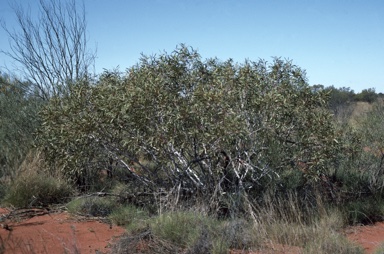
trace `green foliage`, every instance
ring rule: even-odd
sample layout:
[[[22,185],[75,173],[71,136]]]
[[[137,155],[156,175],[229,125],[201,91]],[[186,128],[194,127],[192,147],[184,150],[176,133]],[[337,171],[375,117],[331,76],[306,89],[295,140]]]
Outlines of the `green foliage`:
[[[34,174],[21,175],[16,178],[7,189],[3,202],[18,208],[27,208],[39,206],[43,206],[44,207],[53,204],[58,204],[66,202],[74,193],[72,186],[71,186],[63,180],[45,173],[32,173]]]
[[[327,94],[323,92],[314,93],[307,84],[304,71],[288,61],[276,59],[270,64],[264,61],[237,64],[230,60],[223,62],[216,59],[201,60],[197,52],[182,45],[171,54],[149,57],[145,56],[124,75],[114,72],[105,72],[96,84],[79,83],[72,86],[70,96],[52,99],[42,112],[43,126],[40,131],[40,144],[45,147],[48,160],[63,170],[65,174],[80,183],[105,166],[111,158],[114,162],[113,167],[125,170],[127,178],[139,188],[144,187],[150,190],[178,188],[184,194],[198,193],[218,199],[222,193],[244,192],[257,193],[262,184],[275,185],[274,179],[279,179],[282,171],[300,168],[308,181],[316,180],[333,161],[339,145],[336,138],[331,116],[326,107]]]
[[[0,76],[0,176],[13,176],[17,173],[17,169],[25,157],[32,146],[33,141],[35,137],[34,133],[40,124],[38,112],[42,105],[42,101],[30,91],[31,84],[27,83],[23,83],[16,80],[12,80],[5,76]]]
[[[161,238],[176,244],[182,247],[186,247],[191,245],[195,241],[199,235],[201,228],[199,227],[203,224],[202,222],[205,218],[201,215],[197,214],[193,212],[186,212],[178,211],[180,212],[166,213],[162,214],[154,218],[150,225],[151,229],[155,235]]]
[[[372,149],[372,153],[380,157],[381,153],[380,151],[384,146],[384,100],[379,100],[374,104],[372,109],[367,113],[360,123],[359,128],[362,133],[364,137],[364,144]]]

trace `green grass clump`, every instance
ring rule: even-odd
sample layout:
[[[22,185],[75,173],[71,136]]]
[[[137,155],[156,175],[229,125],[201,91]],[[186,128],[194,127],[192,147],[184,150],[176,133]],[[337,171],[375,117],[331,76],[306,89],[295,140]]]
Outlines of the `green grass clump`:
[[[7,190],[3,202],[6,204],[11,205],[17,208],[26,208],[40,206],[49,206],[47,205],[66,202],[75,192],[72,186],[62,179],[51,176],[46,173],[36,174],[38,173],[32,173],[34,174],[22,175],[16,178],[11,184]]]
[[[54,204],[67,202],[76,192],[73,186],[58,173],[54,173],[47,169],[43,154],[37,150],[33,150],[28,155],[18,169],[13,178],[9,178],[9,180],[1,182],[1,190],[3,197],[3,205],[11,205],[16,208],[45,207]]]
[[[170,212],[162,214],[156,217],[151,221],[150,226],[154,234],[160,238],[161,238],[176,244],[182,247],[186,247],[190,245],[198,238],[201,228],[200,226],[203,224],[204,217],[198,214],[191,212],[186,212],[180,211],[178,212]]]
[[[127,206],[123,206],[116,208],[118,209],[113,210],[109,217],[114,223],[120,226],[126,226],[128,227],[132,225],[132,224],[138,224],[139,222],[149,218],[149,213],[145,210],[136,207],[132,205],[125,205]],[[134,229],[134,225],[133,226]]]
[[[118,204],[114,200],[108,199],[104,197],[91,196],[89,197],[79,197],[71,201],[67,204],[67,208],[70,213],[83,215],[87,216],[104,217],[109,216],[116,208],[117,210]]]
[[[162,214],[152,219],[149,225],[151,230],[155,236],[166,241],[188,250],[188,253],[227,253],[230,248],[238,249],[248,249],[255,245],[257,233],[253,231],[252,224],[242,219],[238,219],[229,221],[222,221],[206,215],[188,211],[176,211]]]

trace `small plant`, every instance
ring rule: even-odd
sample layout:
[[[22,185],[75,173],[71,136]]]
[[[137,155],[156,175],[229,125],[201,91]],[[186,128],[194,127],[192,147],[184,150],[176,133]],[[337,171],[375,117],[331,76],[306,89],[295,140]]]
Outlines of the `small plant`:
[[[113,211],[112,212],[109,216],[110,219],[115,223],[120,226],[124,225],[128,227],[143,221],[148,218],[149,215],[147,211],[144,210],[131,205],[126,205],[128,206],[123,206],[119,207]],[[135,225],[132,226],[133,229]]]
[[[162,214],[155,218],[151,221],[150,226],[154,234],[160,238],[165,239],[182,247],[186,247],[191,245],[198,237],[201,228],[198,226],[202,224],[203,218],[201,215],[190,212],[184,212],[180,211],[178,212],[166,213]]]
[[[105,217],[111,214],[118,206],[118,204],[112,200],[107,199],[103,197],[78,197],[67,204],[67,208],[70,213],[79,214],[87,216],[93,216],[97,217],[98,216]]]

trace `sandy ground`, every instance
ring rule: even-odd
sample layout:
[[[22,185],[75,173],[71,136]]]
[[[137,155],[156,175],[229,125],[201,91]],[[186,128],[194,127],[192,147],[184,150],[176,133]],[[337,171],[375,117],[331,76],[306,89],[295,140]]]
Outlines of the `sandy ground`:
[[[374,253],[375,249],[381,245],[382,244],[384,244],[384,222],[379,222],[372,225],[364,226],[359,226],[349,227],[346,231],[346,232],[348,239],[357,243],[364,247],[366,253]]]
[[[71,217],[67,212],[55,213],[46,213],[39,211],[31,219],[28,215],[24,214],[13,216],[11,220],[7,220],[1,223],[0,234],[1,238],[5,247],[5,253],[45,253],[49,254],[54,253],[80,253],[84,254],[89,253],[108,253],[110,244],[116,237],[120,236],[125,232],[124,228],[111,225],[94,219],[90,220],[75,218]],[[0,213],[8,213],[3,209]]]
[[[0,209],[1,221],[0,236],[4,250],[0,248],[0,253],[26,253],[46,254],[57,253],[70,253],[93,254],[110,253],[110,247],[114,240],[120,236],[125,232],[124,228],[112,225],[93,218],[72,217],[67,212],[53,213],[43,210],[20,210],[15,212],[7,218],[3,217],[11,212],[5,209]],[[373,253],[376,248],[382,243],[384,243],[384,222],[368,226],[361,226],[349,227],[345,231],[348,238],[364,247],[366,253]],[[299,248],[276,245],[268,249],[268,253],[284,253],[288,254],[301,253]],[[232,254],[244,253],[245,252],[231,251]]]

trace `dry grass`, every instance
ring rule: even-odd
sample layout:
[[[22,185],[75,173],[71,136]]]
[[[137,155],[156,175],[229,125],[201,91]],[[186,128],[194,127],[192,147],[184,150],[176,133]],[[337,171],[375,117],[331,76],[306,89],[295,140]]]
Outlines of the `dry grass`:
[[[21,165],[17,175],[13,180],[9,182],[7,188],[3,202],[9,205],[20,208],[24,208],[40,206],[45,206],[65,202],[70,199],[70,197],[74,195],[75,191],[73,187],[58,173],[53,174],[47,170],[42,154],[38,151],[34,151],[29,154]]]
[[[287,246],[295,246],[302,250],[302,253],[363,253],[361,248],[350,242],[340,233],[339,233],[346,223],[342,212],[336,209],[331,210],[324,208],[319,200],[317,209],[299,206],[298,197],[291,193],[286,199],[278,198],[265,197],[267,204],[269,199],[274,202],[267,205],[256,209],[257,221],[255,225],[255,230],[263,240],[261,245],[255,247],[262,249],[264,243],[275,244],[279,244]]]
[[[227,253],[231,250],[237,250],[246,253],[250,251],[265,251],[278,246],[285,246],[284,248],[293,249],[302,253],[363,253],[362,249],[347,240],[341,232],[346,223],[342,212],[336,209],[326,209],[319,200],[317,209],[300,206],[298,200],[298,195],[290,194],[285,198],[278,198],[266,195],[263,205],[259,207],[252,205],[254,217],[221,220],[211,217],[204,213],[198,208],[194,210],[175,210],[163,213],[147,219],[144,223],[140,222],[141,226],[146,223],[146,227],[141,227],[137,230],[129,231],[127,236],[121,239],[114,249],[118,253],[129,253],[123,251],[134,250],[146,250],[142,253],[152,253],[153,249],[160,249],[167,253],[175,252],[192,254],[197,253]]]

